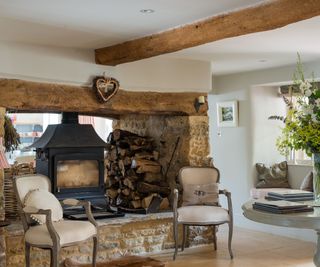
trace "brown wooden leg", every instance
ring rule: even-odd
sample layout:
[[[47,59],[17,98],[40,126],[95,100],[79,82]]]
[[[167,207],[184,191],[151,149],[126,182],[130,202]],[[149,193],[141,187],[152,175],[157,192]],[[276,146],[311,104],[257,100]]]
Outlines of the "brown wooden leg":
[[[233,253],[231,247],[232,238],[233,234],[233,223],[232,220],[229,224],[228,222],[229,229],[228,244],[228,248],[231,259],[233,259]]]
[[[59,254],[60,250],[59,247],[53,247],[51,250],[51,262],[50,267],[59,267]]]
[[[52,267],[54,263],[53,262],[53,249],[50,249],[50,267]]]
[[[174,221],[173,232],[174,230],[174,237],[175,245],[175,249],[173,257],[173,260],[175,260],[178,252],[178,225],[177,221]]]
[[[216,252],[217,248],[217,236],[216,235],[217,229],[215,225],[213,225],[213,239],[214,249]]]
[[[188,230],[188,226],[187,225],[183,225],[183,234],[182,247],[181,251],[184,251],[185,246],[187,237]]]
[[[25,259],[26,267],[30,267],[30,248],[31,248],[29,244],[27,243],[25,243]]]
[[[94,267],[96,267],[97,249],[98,251],[98,239],[95,235],[95,237],[93,237],[93,250],[92,265]]]

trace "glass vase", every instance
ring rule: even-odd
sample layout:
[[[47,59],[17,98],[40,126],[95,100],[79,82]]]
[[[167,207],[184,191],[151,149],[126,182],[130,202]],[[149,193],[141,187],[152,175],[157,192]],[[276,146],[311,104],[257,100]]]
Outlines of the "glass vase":
[[[320,153],[314,153],[313,156],[313,182],[314,198],[314,202],[316,205],[320,205]]]

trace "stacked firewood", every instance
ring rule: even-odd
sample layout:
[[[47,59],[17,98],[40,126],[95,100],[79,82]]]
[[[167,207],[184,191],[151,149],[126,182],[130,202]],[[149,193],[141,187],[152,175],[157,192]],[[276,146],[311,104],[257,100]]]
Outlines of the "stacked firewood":
[[[131,132],[118,129],[115,129],[109,136],[107,141],[108,145],[106,157],[105,161],[106,165],[106,185],[107,189],[106,194],[108,198],[110,205],[130,209],[152,209],[156,210],[169,208],[169,204],[168,197],[170,193],[169,187],[162,174],[162,168],[158,161],[160,154],[156,151],[154,142],[152,138],[140,136]]]

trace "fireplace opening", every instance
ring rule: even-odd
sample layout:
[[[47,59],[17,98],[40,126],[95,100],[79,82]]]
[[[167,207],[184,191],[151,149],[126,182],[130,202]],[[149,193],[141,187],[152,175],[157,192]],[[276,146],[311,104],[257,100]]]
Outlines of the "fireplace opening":
[[[109,127],[99,127],[101,131],[97,131],[102,139],[97,136],[92,126],[80,126],[73,114],[61,123],[42,127],[47,130],[40,137],[38,132],[34,133],[25,132],[25,135],[35,136],[38,141],[34,143],[36,162],[36,172],[44,174],[50,178],[52,185],[52,192],[60,199],[69,198],[88,199],[98,208],[102,205],[121,209],[125,211],[154,210],[170,210],[172,198],[171,190],[180,186],[177,182],[177,175],[182,166],[208,166],[206,158],[208,154],[208,128],[207,117],[203,117],[144,115],[122,115],[118,118],[113,120],[112,127],[115,132],[111,134],[111,119]]]

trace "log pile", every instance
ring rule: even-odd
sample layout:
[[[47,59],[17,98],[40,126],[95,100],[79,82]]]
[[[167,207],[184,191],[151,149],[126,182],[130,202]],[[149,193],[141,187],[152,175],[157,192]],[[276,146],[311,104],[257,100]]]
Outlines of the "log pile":
[[[162,174],[162,168],[158,160],[160,154],[156,151],[156,147],[152,138],[140,136],[131,132],[118,129],[115,129],[109,136],[107,141],[108,145],[105,162],[106,166],[106,185],[107,189],[106,194],[111,206],[119,207],[129,209],[142,209],[156,211],[169,209],[169,204],[168,197],[170,193],[169,187]]]

